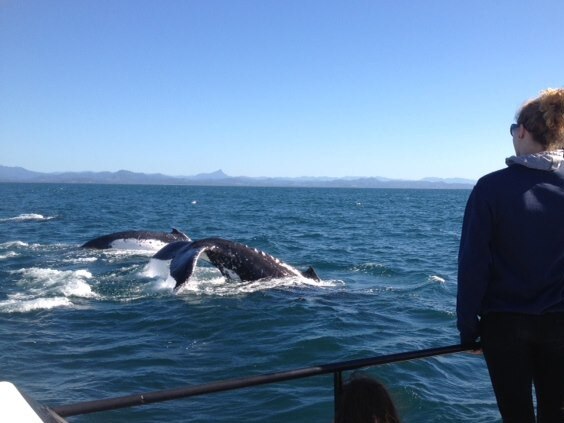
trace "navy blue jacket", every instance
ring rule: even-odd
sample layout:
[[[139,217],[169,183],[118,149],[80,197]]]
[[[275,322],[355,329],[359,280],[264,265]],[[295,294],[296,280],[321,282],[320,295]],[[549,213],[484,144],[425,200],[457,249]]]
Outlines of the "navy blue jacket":
[[[515,164],[482,177],[477,183],[468,199],[463,224],[459,255],[457,310],[457,323],[462,343],[475,341],[479,336],[479,317],[491,312],[510,312],[530,314],[539,314],[564,311],[564,172],[538,170]]]

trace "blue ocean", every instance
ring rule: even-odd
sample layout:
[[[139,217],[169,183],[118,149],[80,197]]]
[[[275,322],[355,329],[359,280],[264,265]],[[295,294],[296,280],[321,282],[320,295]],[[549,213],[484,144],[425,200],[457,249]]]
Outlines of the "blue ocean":
[[[457,255],[462,219],[469,190],[406,190],[92,185],[0,184],[0,380],[10,381],[41,403],[56,406],[284,371],[330,363],[458,344],[455,316]],[[67,418],[69,422],[331,422],[333,418],[333,377],[321,376]],[[500,421],[483,356],[462,353],[385,365],[344,373],[345,380],[355,371],[375,377],[387,385],[405,423]],[[80,249],[81,244],[100,235],[127,230],[169,231],[175,227],[195,239],[217,236],[256,247],[301,270],[313,265],[322,281],[293,277],[254,282],[227,281],[214,267],[199,264],[195,274],[180,291],[173,293],[174,281],[150,259],[154,251]]]

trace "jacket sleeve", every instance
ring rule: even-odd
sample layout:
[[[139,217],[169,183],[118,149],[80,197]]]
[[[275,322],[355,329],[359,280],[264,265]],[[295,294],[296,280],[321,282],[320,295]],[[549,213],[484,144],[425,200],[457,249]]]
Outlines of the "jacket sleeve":
[[[486,190],[482,182],[478,181],[467,202],[462,229],[458,260],[457,324],[462,344],[473,342],[480,336],[479,327],[479,316],[487,288],[491,278],[492,257],[491,250],[491,245],[493,225],[493,218],[491,202],[487,200]]]

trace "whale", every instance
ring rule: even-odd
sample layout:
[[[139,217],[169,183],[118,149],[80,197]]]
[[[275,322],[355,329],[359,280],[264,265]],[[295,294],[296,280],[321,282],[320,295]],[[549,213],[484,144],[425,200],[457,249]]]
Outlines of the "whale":
[[[213,237],[190,241],[178,241],[170,243],[153,255],[152,259],[165,261],[170,260],[170,274],[176,282],[174,289],[175,293],[188,280],[195,270],[197,261],[201,258],[215,266],[225,278],[230,280],[253,281],[294,276],[304,277],[318,281],[321,280],[311,266],[305,271],[301,271],[262,251],[234,241]]]
[[[168,243],[179,241],[192,241],[188,236],[175,228],[169,233],[163,232],[141,231],[132,230],[128,231],[117,232],[105,235],[92,239],[81,245],[81,248],[94,249],[118,249],[151,250],[158,250]]]

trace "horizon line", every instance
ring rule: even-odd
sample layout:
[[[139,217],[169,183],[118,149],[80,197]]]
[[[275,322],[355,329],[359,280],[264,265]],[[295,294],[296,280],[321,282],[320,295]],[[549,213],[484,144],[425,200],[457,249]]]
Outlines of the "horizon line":
[[[255,176],[239,175],[235,176],[225,173],[221,168],[210,172],[205,172],[189,175],[173,175],[160,172],[156,172],[134,171],[123,168],[114,171],[110,170],[71,170],[43,171],[31,170],[22,166],[9,166],[0,164],[0,167],[12,169],[20,169],[26,172],[49,175],[74,174],[88,173],[93,174],[114,174],[124,172],[138,175],[153,176],[161,176],[178,179],[187,178],[200,178],[208,176],[220,175],[225,178],[272,179],[321,179],[344,180],[377,179],[383,182],[387,181],[420,182],[436,182],[453,180],[460,181],[459,183],[475,183],[476,179],[455,176],[451,177],[428,176],[417,179],[410,179],[398,177],[397,178],[384,176],[355,176],[351,175],[343,176],[331,176],[327,175],[321,176],[312,176],[308,175],[294,176]]]

